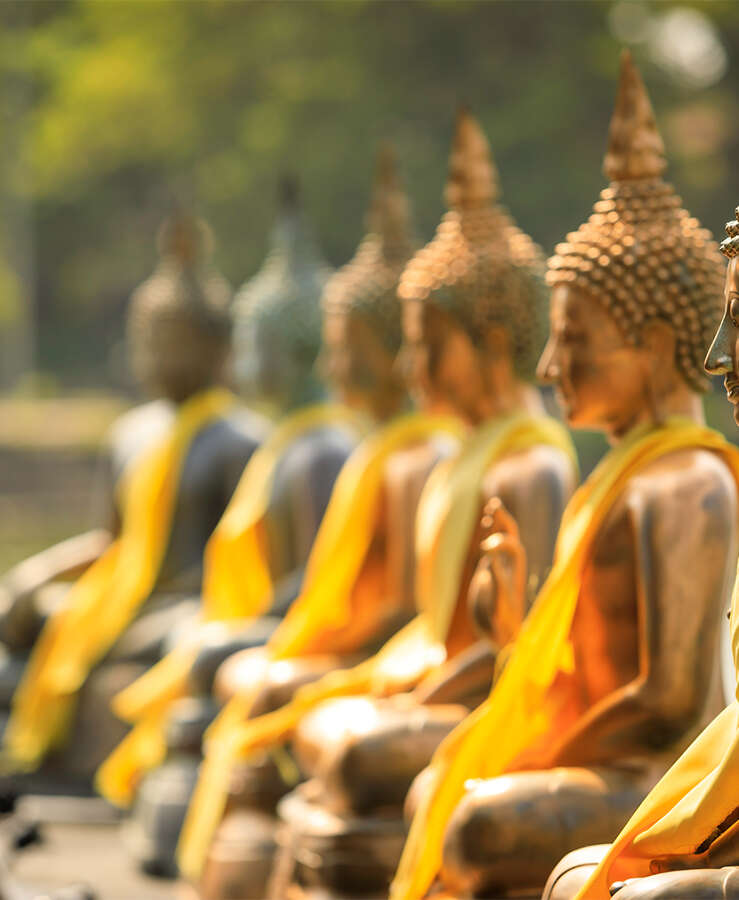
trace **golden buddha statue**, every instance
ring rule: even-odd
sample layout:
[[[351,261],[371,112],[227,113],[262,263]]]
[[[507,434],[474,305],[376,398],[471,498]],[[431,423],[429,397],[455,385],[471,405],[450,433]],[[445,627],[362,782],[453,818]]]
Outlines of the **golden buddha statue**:
[[[612,845],[586,847],[568,854],[552,872],[544,893],[545,900],[606,900],[613,895],[620,900],[733,900],[739,898],[739,844],[737,840],[738,805],[733,773],[737,740],[737,700],[733,701],[697,738],[648,795]],[[734,406],[734,417],[739,425],[738,400],[739,368],[737,363],[739,276],[739,207],[734,220],[726,224],[727,237],[720,248],[729,261],[724,291],[724,315],[706,358],[706,370],[712,375],[723,375],[729,402]],[[737,587],[735,583],[731,614],[733,657],[737,660]]]
[[[15,596],[3,623],[3,640],[17,653],[36,643],[14,699],[12,715],[4,736],[4,750],[13,766],[33,770],[54,749],[53,771],[86,781],[123,732],[107,708],[110,696],[160,656],[173,626],[193,610],[202,577],[202,554],[246,463],[268,430],[262,419],[235,406],[233,396],[221,386],[230,342],[230,288],[210,263],[212,237],[205,223],[181,212],[165,223],[159,234],[160,261],[155,273],[133,293],[128,313],[128,337],[134,371],[142,384],[156,399],[123,415],[113,426],[110,444],[112,483],[108,500],[111,521],[101,540],[85,558],[74,558],[74,574],[85,572],[57,603],[36,641],[42,618],[39,604],[45,588],[70,570],[70,560],[56,547],[19,566],[6,580]]]
[[[275,444],[270,492],[263,525],[266,561],[272,582],[269,600],[259,612],[281,618],[299,592],[305,564],[340,469],[366,429],[366,410],[360,405],[354,408],[326,401],[326,387],[316,368],[321,344],[320,298],[333,272],[320,255],[301,207],[297,179],[285,176],[280,185],[280,211],[272,233],[268,255],[259,271],[240,288],[234,300],[234,368],[240,394],[246,402],[264,407],[276,424],[271,440]],[[232,567],[233,592],[243,594],[248,577],[234,556],[243,554],[243,547],[235,546],[233,554],[222,562],[213,559],[210,564]],[[238,493],[226,514],[231,516],[239,502]],[[254,492],[254,485],[245,485],[245,493]]]
[[[612,836],[720,699],[712,688],[720,611],[725,600],[736,541],[738,457],[733,447],[703,425],[699,391],[706,385],[700,361],[720,314],[715,294],[723,271],[718,248],[661,177],[665,164],[663,147],[643,83],[629,56],[625,53],[604,168],[610,182],[588,221],[559,245],[549,263],[548,282],[552,288],[550,337],[539,364],[540,377],[554,384],[570,424],[603,430],[614,446],[574,496],[563,516],[553,568],[541,589],[487,701],[444,742],[414,792],[415,815],[390,896],[395,900],[420,900],[433,885],[453,898],[517,894],[537,898],[554,861],[569,847]],[[515,536],[507,528],[508,553]],[[494,542],[487,552],[493,559],[498,551]]]
[[[475,120],[462,110],[456,124],[447,191],[449,208],[432,242],[407,263],[398,291],[403,303],[403,364],[420,407],[455,412],[470,428],[459,451],[432,471],[421,496],[415,523],[414,578],[418,616],[375,655],[352,670],[335,672],[297,692],[291,704],[246,723],[233,739],[242,754],[292,741],[300,770],[312,779],[284,800],[281,807],[289,833],[286,846],[296,859],[316,858],[313,884],[354,894],[387,885],[403,841],[402,800],[413,777],[425,765],[437,744],[488,689],[495,661],[486,646],[482,653],[467,611],[467,591],[478,553],[480,511],[490,497],[502,497],[518,522],[532,563],[532,577],[543,577],[549,567],[560,513],[575,481],[572,450],[566,431],[545,416],[538,393],[528,384],[543,335],[546,295],[540,251],[497,203],[497,179],[486,140]],[[183,861],[193,846],[192,831],[183,846]]]
[[[421,457],[420,467],[427,470],[438,456],[413,429],[416,413],[406,417],[407,393],[395,363],[400,340],[400,314],[395,295],[398,277],[413,250],[413,243],[407,198],[399,180],[394,154],[389,146],[383,146],[378,155],[371,204],[367,219],[368,230],[353,258],[326,281],[321,296],[321,344],[316,367],[339,403],[364,413],[374,425],[367,438],[374,453],[376,446],[384,458],[377,518],[365,559],[350,590],[357,595],[356,616],[329,642],[318,635],[318,646],[307,655],[319,656],[325,643],[329,653],[355,653],[367,640],[371,643],[382,637],[398,615],[407,618],[413,602],[407,591],[403,557],[395,549],[403,541],[412,517],[403,504],[415,505],[411,494],[401,497],[396,482],[406,482],[407,457]],[[215,691],[224,701],[241,692],[252,680],[250,653],[232,658],[219,674]],[[394,608],[363,600],[376,594],[395,599]],[[436,430],[424,420],[417,423],[422,435]],[[392,445],[392,454],[383,449],[388,439]],[[247,683],[241,684],[242,671]]]

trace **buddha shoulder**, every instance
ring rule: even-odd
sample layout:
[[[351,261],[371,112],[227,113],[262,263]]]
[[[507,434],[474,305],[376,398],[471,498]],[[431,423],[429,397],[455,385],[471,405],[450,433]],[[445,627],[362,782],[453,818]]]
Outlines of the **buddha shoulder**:
[[[356,437],[351,431],[338,425],[328,425],[313,429],[297,437],[287,449],[280,465],[281,474],[287,478],[319,478],[328,473],[335,475],[349,456],[357,443]]]
[[[486,496],[499,496],[505,501],[506,497],[524,490],[527,496],[569,496],[575,487],[575,475],[571,458],[556,446],[538,445],[530,448],[512,453],[492,463],[486,474],[483,485],[483,491]]]
[[[385,483],[387,488],[399,490],[405,486],[414,485],[420,482],[424,482],[435,465],[439,462],[454,456],[458,446],[454,439],[438,436],[410,447],[400,449],[391,455],[385,466]]]
[[[157,399],[134,407],[121,415],[114,421],[109,430],[106,441],[116,469],[120,470],[134,457],[148,446],[153,444],[164,436],[175,418],[175,406],[164,399]]]
[[[250,452],[254,450],[266,440],[271,430],[271,425],[267,419],[246,407],[238,405],[212,423],[204,431],[212,430],[213,434],[218,436],[225,447],[242,448],[246,446]]]
[[[624,496],[624,504],[633,511],[639,511],[642,517],[663,515],[672,516],[676,525],[687,516],[701,516],[707,527],[719,527],[723,529],[737,520],[737,485],[729,467],[719,454],[700,448],[685,448],[668,454],[648,465],[630,481]]]

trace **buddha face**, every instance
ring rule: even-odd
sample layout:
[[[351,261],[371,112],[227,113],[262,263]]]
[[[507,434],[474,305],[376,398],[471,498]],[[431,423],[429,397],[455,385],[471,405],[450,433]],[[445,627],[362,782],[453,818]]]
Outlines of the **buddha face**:
[[[279,324],[267,318],[238,321],[234,330],[235,372],[240,389],[246,397],[262,399],[279,407],[287,405],[295,386],[296,375],[294,362]]]
[[[735,421],[739,426],[739,258],[730,259],[726,273],[724,314],[705,361],[705,369],[712,375],[723,375],[728,400],[732,404]]]
[[[576,427],[602,430],[614,436],[621,435],[643,418],[653,407],[655,388],[663,381],[654,374],[662,370],[668,379],[674,372],[674,343],[668,326],[654,333],[638,347],[629,343],[612,317],[598,301],[584,290],[568,285],[557,285],[552,292],[550,311],[550,335],[537,368],[537,375],[543,382],[554,385],[564,414],[569,424]]]
[[[163,317],[158,321],[155,316],[148,328],[143,329],[130,337],[130,349],[134,373],[149,393],[180,403],[219,380],[228,350],[228,341],[205,334],[192,324],[175,319],[167,320]]]
[[[395,356],[385,345],[368,320],[360,314],[340,311],[330,311],[324,315],[321,350],[319,364],[322,376],[330,383],[341,401],[354,408],[372,411],[381,416],[393,414],[401,404],[405,392],[400,378],[395,369]]]
[[[459,415],[475,424],[487,415],[485,402],[486,386],[479,352],[469,335],[455,319],[439,307],[427,301],[409,300],[403,303],[403,365],[410,391],[418,405],[426,409]]]

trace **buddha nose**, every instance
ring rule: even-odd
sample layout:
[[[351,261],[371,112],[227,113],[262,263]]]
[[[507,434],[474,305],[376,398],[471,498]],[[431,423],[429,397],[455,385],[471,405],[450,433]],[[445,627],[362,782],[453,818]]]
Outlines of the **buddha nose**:
[[[544,349],[537,365],[536,374],[537,378],[541,383],[548,384],[556,383],[560,377],[560,367],[557,359],[558,354],[557,342],[551,335]]]
[[[704,363],[705,370],[712,375],[725,375],[734,371],[735,364],[732,351],[734,346],[726,318],[724,318],[712,343]]]
[[[398,353],[395,358],[393,365],[394,375],[408,385],[412,379],[413,371],[413,358],[412,353],[406,345],[402,345]]]
[[[706,363],[706,367],[710,374],[719,375],[726,374],[731,371],[732,365],[732,361],[730,357],[725,355],[717,357],[716,362],[710,365],[707,359]]]

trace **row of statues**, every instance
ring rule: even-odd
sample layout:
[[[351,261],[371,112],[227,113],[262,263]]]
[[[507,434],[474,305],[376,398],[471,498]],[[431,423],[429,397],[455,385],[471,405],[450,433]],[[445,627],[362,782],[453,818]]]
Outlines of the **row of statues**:
[[[133,810],[124,827],[137,859],[148,871],[185,877],[203,900],[310,900],[543,897],[547,900],[736,900],[739,896],[736,703],[723,710],[718,648],[738,548],[739,450],[704,424],[701,401],[710,374],[724,374],[729,401],[739,405],[739,224],[732,222],[721,249],[664,180],[665,150],[641,76],[625,53],[603,168],[609,181],[587,222],[566,236],[549,262],[500,203],[498,178],[483,131],[466,109],[457,116],[445,196],[447,209],[431,242],[418,248],[392,153],[380,152],[364,240],[347,266],[330,273],[305,227],[294,183],[286,182],[268,260],[234,299],[210,263],[211,235],[201,221],[179,213],[160,232],[160,266],[132,297],[128,327],[135,372],[158,399],[125,415],[112,430],[109,526],[25,561],[5,576],[0,680],[6,713],[2,761],[27,790],[43,778],[94,784],[113,804]],[[612,447],[582,485],[569,431],[547,413],[535,377],[553,387],[568,426],[605,432]],[[235,381],[244,395],[241,402],[223,386]]]

